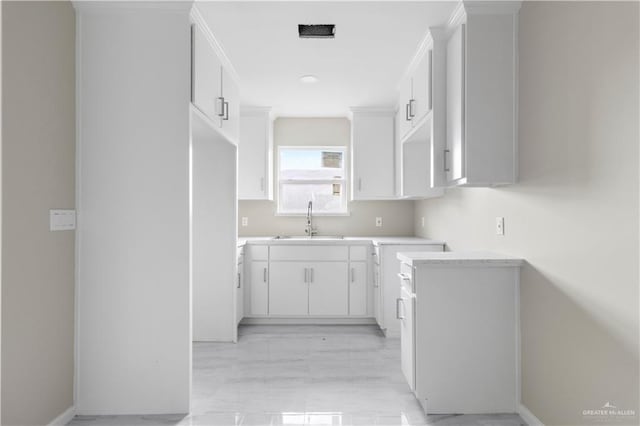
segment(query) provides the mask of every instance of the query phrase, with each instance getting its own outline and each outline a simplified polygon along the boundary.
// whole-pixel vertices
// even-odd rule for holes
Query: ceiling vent
[[[304,25],[298,25],[299,38],[311,38],[330,39],[335,38],[335,25],[331,24],[311,25]]]

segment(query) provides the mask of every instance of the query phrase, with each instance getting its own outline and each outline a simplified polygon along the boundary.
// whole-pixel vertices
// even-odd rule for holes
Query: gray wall
[[[377,236],[406,236],[413,235],[414,208],[412,201],[354,201],[349,203],[350,216],[324,217],[314,217],[314,223],[320,235]],[[350,142],[350,121],[345,118],[278,118],[274,124],[274,152],[277,153],[277,147],[298,145],[317,146],[348,146]],[[249,217],[249,227],[239,227],[239,235],[244,236],[297,235],[304,235],[306,218],[298,216],[276,216],[276,201],[239,201],[239,225],[242,217]],[[375,217],[383,217],[383,227],[375,227]]]
[[[494,189],[450,189],[444,198],[416,203],[416,230],[419,234],[448,241],[451,249],[491,249],[525,258],[527,263],[522,272],[522,396],[525,405],[546,425],[575,425],[595,422],[581,415],[584,410],[601,408],[608,401],[620,408],[638,411],[638,283],[639,105],[639,3],[529,2],[522,5],[520,16],[520,100],[519,104],[520,180],[517,185]],[[495,216],[505,216],[505,237],[495,235]],[[422,216],[427,220],[424,229],[419,222]],[[638,417],[625,423],[637,424]]]
[[[75,162],[75,17],[70,1],[60,2],[3,2],[2,7],[2,125],[2,255],[2,425],[46,424],[73,405],[74,291],[74,231],[49,232],[49,208],[74,208]]]

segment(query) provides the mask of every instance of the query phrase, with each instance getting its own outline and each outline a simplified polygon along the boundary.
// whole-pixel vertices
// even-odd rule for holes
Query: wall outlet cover
[[[241,220],[241,226],[245,227],[248,226],[248,217],[242,217]]]
[[[496,217],[496,235],[504,236],[504,217]]]
[[[376,227],[382,227],[382,217],[376,217],[375,222]]]

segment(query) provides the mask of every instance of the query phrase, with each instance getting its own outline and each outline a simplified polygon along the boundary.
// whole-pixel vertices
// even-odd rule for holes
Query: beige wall
[[[599,408],[608,401],[620,408],[638,411],[638,298],[638,249],[639,67],[639,3],[626,4],[527,2],[522,7],[520,15],[520,98],[519,106],[520,183],[500,189],[452,189],[444,198],[416,203],[416,232],[447,241],[451,249],[489,249],[524,257],[528,262],[522,273],[522,396],[524,404],[546,425],[589,424],[595,422],[582,416],[582,410]],[[495,219],[504,215],[506,236],[495,236]],[[424,228],[419,224],[422,216],[427,220]],[[625,423],[638,423],[638,417]]]
[[[74,55],[75,31],[74,12],[70,2],[3,2],[2,31],[2,97],[3,107],[2,150],[2,255],[2,425],[39,425],[48,423],[73,405],[74,289],[74,232],[49,232],[48,213],[49,208],[74,208],[75,140],[75,89]]]
[[[350,216],[324,217],[314,217],[314,223],[320,235],[377,236],[406,236],[413,235],[413,201],[355,201],[349,203]],[[278,118],[274,124],[274,153],[277,153],[277,147],[298,145],[317,146],[348,146],[350,142],[350,121],[345,118]],[[239,206],[239,224],[242,217],[248,217],[249,227],[239,227],[239,235],[244,236],[297,235],[304,235],[306,218],[298,216],[276,216],[276,201],[240,201]],[[375,217],[383,217],[383,227],[375,227]]]

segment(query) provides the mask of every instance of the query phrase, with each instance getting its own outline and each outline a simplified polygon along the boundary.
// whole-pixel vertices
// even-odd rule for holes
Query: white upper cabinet
[[[273,200],[273,194],[271,181],[273,149],[272,136],[272,121],[270,115],[270,108],[254,108],[241,108],[240,134],[238,148],[239,165],[238,188],[238,199],[243,200]]]
[[[517,178],[517,29],[519,2],[502,2],[493,4],[464,3],[455,11],[450,24],[450,35],[447,43],[446,98],[447,103],[445,156],[442,164],[449,185],[490,186],[514,183]]]
[[[434,165],[437,160],[435,153],[443,151],[445,143],[444,139],[445,107],[444,95],[439,93],[445,82],[444,49],[441,30],[432,28],[420,47],[409,67],[407,77],[401,85],[399,105],[396,115],[396,165],[397,195],[401,198],[428,198],[443,195],[444,177],[434,175],[439,169]],[[407,81],[411,81],[412,92],[411,97],[406,100],[405,92]]]
[[[420,57],[412,76],[413,85],[412,96],[410,102],[410,113],[412,125],[417,126],[423,118],[430,112],[432,107],[431,92],[431,70],[432,50],[428,48]]]
[[[225,56],[217,47],[217,43],[195,8],[192,12],[192,18],[195,22],[192,26],[192,90],[191,101],[220,131],[223,135],[233,143],[237,143],[239,128],[239,87],[235,72],[231,64],[222,60]]]
[[[410,64],[405,77],[401,80],[399,90],[398,108],[399,116],[403,118],[397,121],[399,139],[403,139],[411,130],[411,129],[420,125],[425,117],[432,109],[432,61],[431,38],[427,37],[423,42]]]
[[[221,95],[220,91],[222,75],[221,76],[222,68],[221,63],[211,46],[203,30],[197,25],[192,25],[192,102],[202,113],[215,122],[219,121],[218,113],[220,108],[218,99]]]
[[[232,73],[228,69],[223,67],[222,72],[221,94],[223,107],[222,114],[220,121],[220,126],[222,131],[229,139],[237,144],[239,137],[240,115],[240,88]]]
[[[372,108],[358,108],[352,110],[351,166],[351,200],[368,200],[391,199],[396,198],[395,183],[394,144],[394,114],[392,110],[384,110]]]

